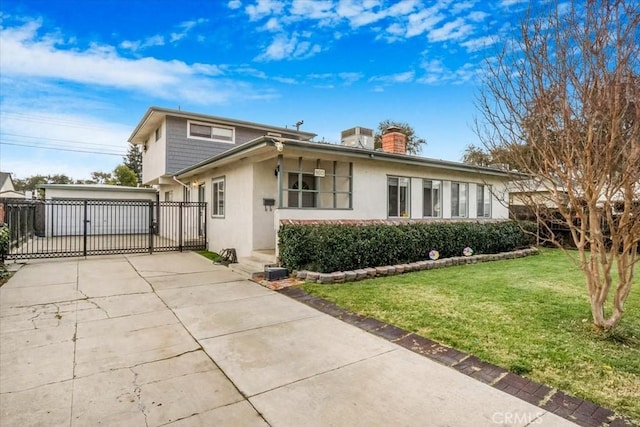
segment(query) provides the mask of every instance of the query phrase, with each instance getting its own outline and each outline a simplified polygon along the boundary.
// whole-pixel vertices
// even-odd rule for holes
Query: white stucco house
[[[289,221],[381,220],[458,221],[491,221],[508,219],[508,173],[498,169],[479,167],[405,154],[405,135],[392,128],[382,138],[382,150],[373,150],[373,130],[356,127],[342,133],[342,145],[313,142],[315,134],[219,117],[151,107],[130,136],[129,142],[143,146],[143,183],[155,186],[159,191],[161,201],[207,201],[208,248],[213,251],[234,247],[239,257],[248,257],[258,252],[277,253],[277,235],[280,225]]]

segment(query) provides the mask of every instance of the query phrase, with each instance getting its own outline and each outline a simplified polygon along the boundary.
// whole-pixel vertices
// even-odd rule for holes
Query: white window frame
[[[442,210],[443,186],[443,180],[429,179],[423,178],[423,218],[442,218],[443,214]],[[432,196],[433,194],[433,183],[438,183],[438,197],[434,205],[434,200],[432,197],[432,202],[431,207],[432,215],[426,215],[425,208],[425,200],[424,195],[427,188],[425,185],[428,181],[432,185],[430,189]],[[433,213],[436,209],[437,207],[437,214],[433,216]]]
[[[492,204],[491,197],[492,199],[491,189],[491,185],[481,184],[476,184],[476,200],[477,218],[491,218]],[[488,203],[488,208],[485,212],[485,207]]]
[[[451,218],[467,218],[469,215],[469,188],[468,183],[453,181],[451,183],[450,195],[451,205]],[[458,191],[457,198],[458,202],[457,206],[458,214],[454,216],[454,186],[458,186]],[[460,189],[464,187],[464,205],[460,201]],[[464,213],[461,214],[461,207],[465,208],[464,209]]]
[[[228,144],[235,144],[235,128],[233,127],[210,123],[187,120],[187,138],[225,143]],[[212,132],[212,136],[207,138],[199,135],[191,135],[191,125],[205,126],[211,128]],[[231,130],[231,140],[216,138],[213,134],[213,129],[217,129]]]
[[[411,178],[402,176],[397,176],[387,175],[387,217],[390,218],[411,218]],[[389,193],[390,181],[392,179],[397,179],[397,186],[398,190],[397,195],[397,207],[396,205],[398,216],[392,216],[389,208],[390,206],[390,191]],[[405,215],[404,216],[401,205],[400,188],[406,187],[405,199],[406,201],[405,212],[404,210]],[[406,186],[401,185],[401,181],[406,182]]]
[[[225,218],[225,193],[226,189],[225,176],[214,178],[212,180],[212,188],[211,211],[211,218]],[[220,183],[222,183],[222,189],[220,189]],[[223,201],[222,202],[221,208],[219,201]]]

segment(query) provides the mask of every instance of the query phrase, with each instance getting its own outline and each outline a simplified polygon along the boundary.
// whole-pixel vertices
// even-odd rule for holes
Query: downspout
[[[184,187],[188,189],[190,189],[190,186],[178,180],[176,176],[172,176],[172,179],[176,182],[183,186]]]

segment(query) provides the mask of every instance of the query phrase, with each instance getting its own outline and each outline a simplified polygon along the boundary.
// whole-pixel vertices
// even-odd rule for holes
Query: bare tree
[[[566,229],[578,250],[572,257],[584,273],[594,324],[604,329],[611,329],[620,321],[624,311],[624,303],[631,290],[640,241],[640,14],[636,0],[575,0],[567,4],[554,4],[545,9],[529,10],[519,26],[519,36],[503,45],[500,54],[487,61],[486,80],[477,103],[481,113],[476,123],[477,132],[488,152],[507,153],[513,163],[533,179],[514,181],[514,189],[520,201],[532,209],[550,241],[562,246],[553,224],[558,222]],[[553,221],[546,215],[551,211],[555,214]]]

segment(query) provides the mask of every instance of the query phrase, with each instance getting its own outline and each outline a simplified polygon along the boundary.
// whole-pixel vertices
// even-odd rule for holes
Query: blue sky
[[[290,127],[304,119],[303,130],[319,134],[316,140],[339,142],[340,131],[357,125],[375,129],[380,121],[389,119],[408,122],[428,143],[421,155],[459,162],[466,145],[478,142],[471,128],[476,113],[474,107],[483,61],[494,53],[501,40],[510,36],[527,4],[521,0],[398,0],[216,0],[206,1],[86,0],[8,0],[1,2],[0,79],[0,169],[21,178],[35,174],[64,173],[76,179],[87,179],[92,171],[110,171],[122,161],[130,133],[150,105]]]

